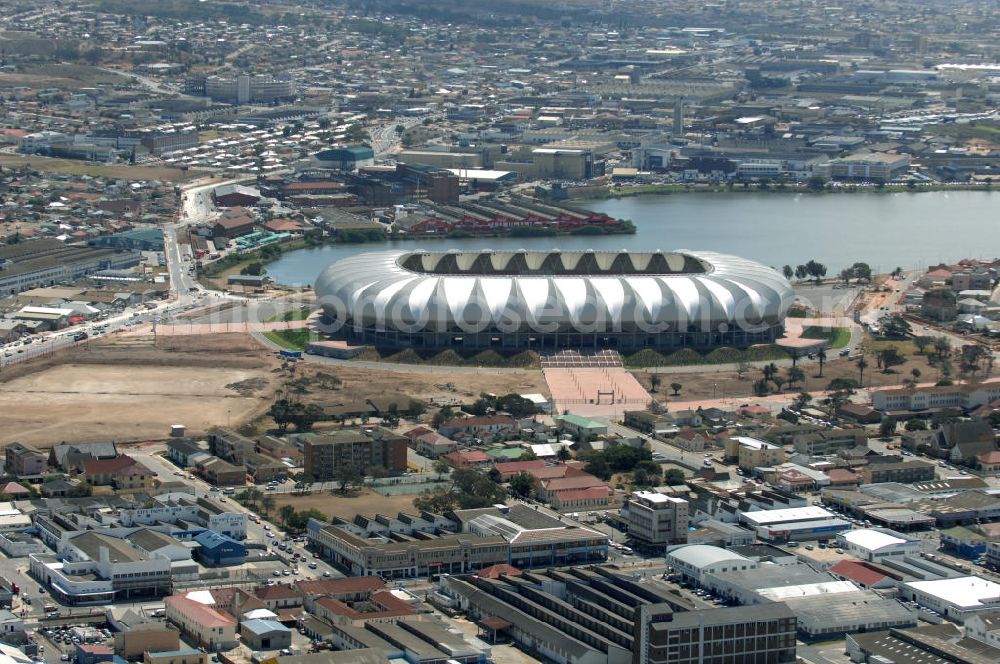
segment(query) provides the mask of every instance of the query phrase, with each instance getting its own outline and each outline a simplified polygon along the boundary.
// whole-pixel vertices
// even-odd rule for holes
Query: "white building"
[[[213,501],[203,498],[193,500],[189,494],[179,493],[156,495],[155,500],[162,504],[158,506],[119,510],[119,518],[122,525],[128,527],[146,525],[150,526],[159,523],[175,523],[180,520],[196,523],[208,529],[238,540],[246,539],[247,517],[246,513],[226,509]]]
[[[755,530],[760,538],[771,541],[790,540],[812,540],[833,538],[839,532],[850,528],[850,523],[837,517],[832,513],[822,507],[812,506],[742,512],[739,516],[740,522]]]
[[[921,549],[921,544],[919,540],[909,538],[898,532],[882,528],[872,528],[868,529],[857,529],[838,534],[837,541],[838,546],[846,550],[856,557],[864,560],[873,561],[889,556],[918,555]]]
[[[975,576],[966,576],[957,578],[926,581],[907,582],[901,586],[901,595],[941,614],[957,622],[963,622],[977,612],[1000,608],[1000,584]]]
[[[688,500],[649,491],[635,491],[626,500],[620,514],[628,522],[628,532],[630,536],[646,544],[657,545],[686,542],[689,522],[689,509]]]
[[[672,548],[667,551],[666,562],[673,567],[676,573],[700,586],[705,575],[725,572],[755,569],[758,565],[756,561],[723,548],[708,545],[690,544]]]
[[[975,639],[996,648],[1000,649],[1000,609],[978,612],[967,619],[965,623],[965,633],[966,637]]]

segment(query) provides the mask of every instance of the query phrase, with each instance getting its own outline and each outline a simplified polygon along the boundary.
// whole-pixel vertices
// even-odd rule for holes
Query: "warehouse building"
[[[903,584],[900,589],[902,597],[912,600],[957,622],[961,623],[977,612],[992,610],[1000,607],[1000,585],[990,580],[974,576],[961,577],[926,581],[916,581]]]
[[[902,556],[919,554],[921,547],[921,540],[914,539],[892,530],[880,528],[850,530],[837,535],[837,545],[846,550],[852,555],[863,560],[876,561],[888,556]]]
[[[122,251],[114,249],[67,245],[57,239],[43,238],[0,247],[0,294],[14,294],[32,288],[52,285],[58,282],[71,281],[102,270],[116,270],[134,267],[140,263],[141,253],[137,251]]]
[[[758,564],[754,560],[724,548],[700,544],[688,544],[669,549],[666,555],[666,562],[674,568],[675,572],[679,574],[684,578],[696,584],[701,585],[708,574],[757,569]]]
[[[782,509],[742,512],[739,517],[740,522],[755,530],[762,540],[773,541],[827,540],[831,539],[841,532],[850,528],[851,524],[847,521],[837,517],[826,509],[816,506],[807,506]]]

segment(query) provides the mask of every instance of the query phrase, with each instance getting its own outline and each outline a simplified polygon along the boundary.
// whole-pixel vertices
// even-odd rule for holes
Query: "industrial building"
[[[977,612],[994,610],[1000,606],[1000,585],[990,580],[974,576],[961,577],[923,581],[914,581],[902,584],[900,590],[902,596],[957,622],[962,623],[969,617]]]
[[[837,546],[844,549],[857,558],[870,561],[877,561],[888,556],[902,556],[919,554],[921,547],[921,541],[892,530],[881,528],[851,530],[837,535]]]
[[[68,245],[54,238],[43,238],[0,247],[0,294],[14,294],[32,288],[53,285],[58,282],[71,281],[104,270],[117,270],[135,267],[140,263],[141,253],[135,251]]]
[[[706,252],[539,252],[535,251],[425,252],[389,251],[357,255],[331,264],[317,279],[315,290],[324,310],[349,339],[386,346],[504,348],[615,347],[623,348],[743,345],[772,341],[782,333],[784,316],[794,297],[790,284],[775,270],[745,259]]]
[[[769,541],[825,540],[834,538],[839,532],[849,529],[852,525],[847,521],[839,518],[824,508],[816,506],[807,506],[782,509],[749,511],[740,513],[740,522],[751,528],[755,529],[759,538]]]

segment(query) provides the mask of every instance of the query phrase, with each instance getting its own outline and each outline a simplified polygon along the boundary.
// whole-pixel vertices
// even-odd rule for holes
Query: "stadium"
[[[744,258],[702,251],[646,252],[608,251],[484,251],[398,251],[363,253],[331,263],[318,277],[314,290],[327,318],[347,341],[384,347],[498,349],[619,349],[742,346],[771,342],[782,335],[784,317],[795,296],[789,282],[774,269]]]

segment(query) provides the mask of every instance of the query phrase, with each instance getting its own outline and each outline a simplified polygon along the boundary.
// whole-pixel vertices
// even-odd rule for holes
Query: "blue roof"
[[[242,622],[242,627],[247,630],[257,635],[265,634],[277,631],[290,632],[290,629],[284,625],[274,620],[262,619],[253,619]]]
[[[210,530],[206,530],[195,537],[194,540],[199,543],[202,547],[209,548],[214,548],[227,543],[232,543],[242,546],[239,542],[232,538],[217,532]]]

